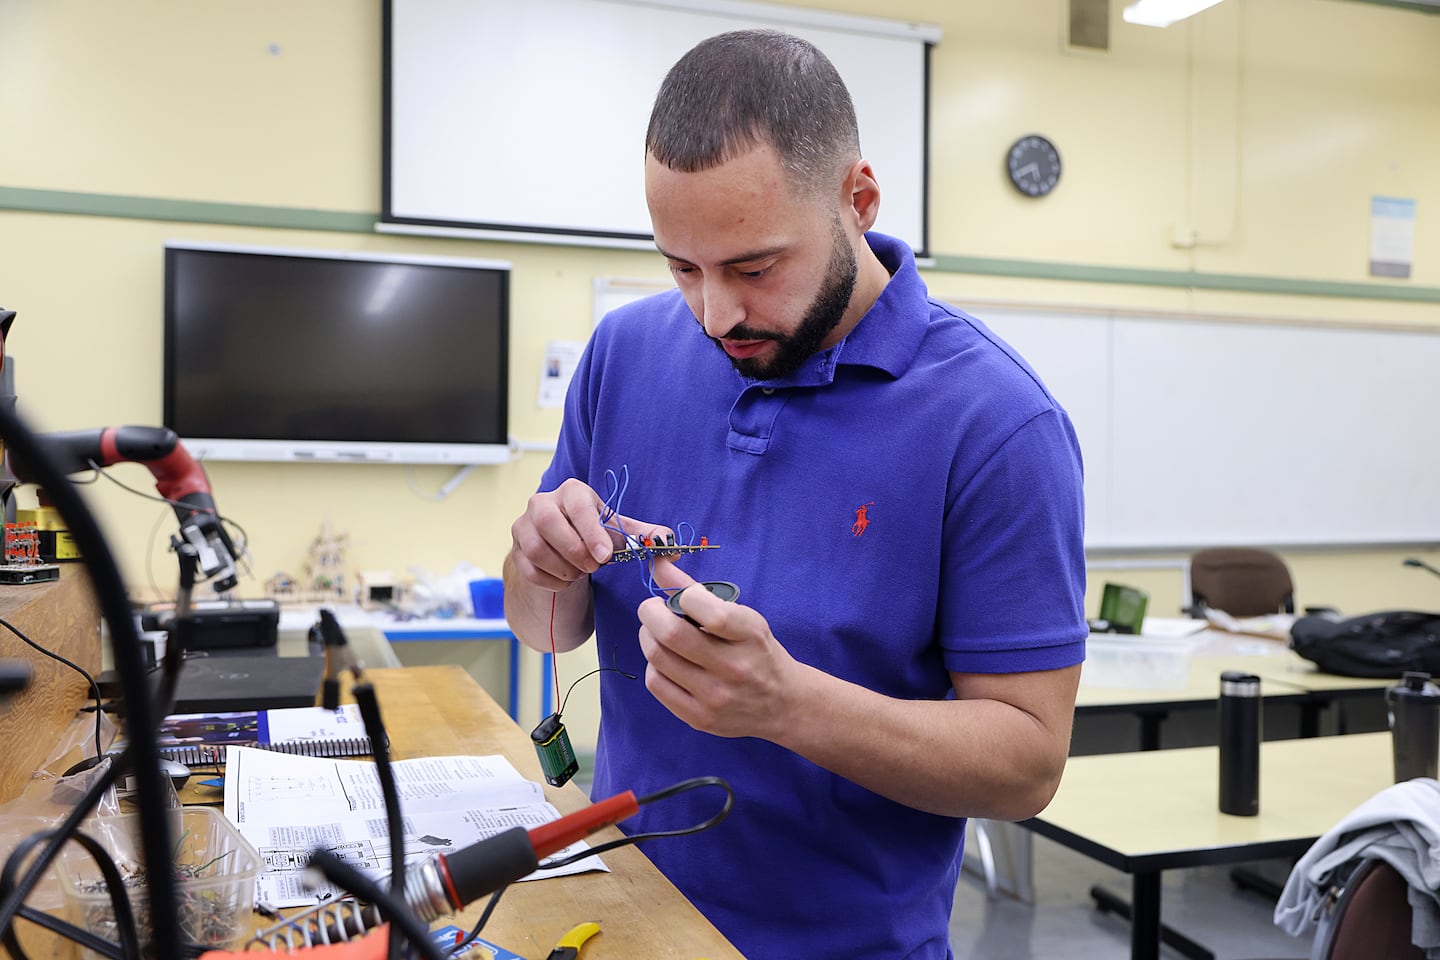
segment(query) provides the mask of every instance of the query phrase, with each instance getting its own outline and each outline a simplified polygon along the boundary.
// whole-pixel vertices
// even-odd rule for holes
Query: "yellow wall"
[[[1440,17],[1342,0],[1232,0],[1168,31],[1126,26],[1113,2],[1109,52],[1067,50],[1064,0],[954,3],[943,0],[797,0],[796,5],[939,24],[945,36],[933,54],[931,248],[938,259],[971,257],[1269,278],[1284,292],[1288,280],[1372,284],[1376,289],[1440,287]],[[378,210],[380,185],[380,4],[346,0],[254,0],[244,3],[50,1],[0,3],[1,188],[81,192],[77,209],[100,214],[111,197],[240,204],[261,227],[0,210],[0,305],[20,311],[8,347],[17,360],[21,411],[43,430],[160,421],[161,245],[167,239],[476,256],[513,262],[512,433],[522,441],[553,441],[559,414],[534,405],[545,341],[586,337],[594,277],[665,278],[658,256],[635,252],[275,228],[277,207],[359,214]],[[220,506],[249,532],[255,575],[241,586],[250,595],[276,570],[298,571],[307,543],[324,521],[351,536],[351,569],[448,571],[462,560],[496,573],[509,542],[508,527],[545,465],[545,454],[527,454],[511,464],[477,469],[447,501],[431,502],[413,491],[435,491],[451,471],[436,467],[214,464],[209,468]],[[1258,294],[1139,282],[1101,283],[932,271],[926,274],[936,292],[963,305],[993,300],[1440,325],[1440,303],[1285,292]],[[1440,606],[1440,582],[1400,566],[1397,549],[1289,553],[1303,603],[1330,603],[1351,610]],[[91,493],[132,585],[174,583],[164,510],[101,481]],[[1379,193],[1418,200],[1414,278],[1404,282],[1368,278],[1369,198]],[[1001,158],[1010,141],[1029,131],[1051,136],[1065,160],[1058,191],[1040,202],[1019,197],[1004,180]],[[1152,613],[1175,613],[1182,589],[1177,571],[1105,571],[1092,578],[1129,581],[1152,591]],[[1433,412],[1416,411],[1416,442],[1434,442]],[[122,465],[114,476],[145,489],[150,483],[142,468]],[[572,709],[577,732],[592,723],[581,688]],[[1177,227],[1195,230],[1199,244],[1183,250],[1170,243]],[[587,668],[562,660],[563,683]]]

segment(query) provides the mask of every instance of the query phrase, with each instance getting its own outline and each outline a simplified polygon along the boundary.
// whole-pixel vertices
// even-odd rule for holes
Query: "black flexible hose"
[[[0,433],[10,451],[29,466],[35,481],[43,487],[64,522],[85,563],[111,639],[113,657],[126,703],[132,767],[136,781],[143,856],[146,863],[152,930],[152,948],[156,960],[182,960],[176,880],[170,867],[172,847],[165,786],[160,769],[160,757],[153,733],[159,725],[147,681],[146,666],[122,577],[96,518],[38,440],[14,412],[0,405]],[[6,904],[8,915],[0,911],[0,933],[7,929],[20,903]]]
[[[362,682],[351,689],[359,707],[367,734],[371,740],[377,775],[381,788],[386,812],[387,830],[391,860],[390,883],[389,889],[393,896],[403,900],[405,893],[404,829],[399,793],[388,749],[388,737],[383,722],[377,697],[370,682]],[[398,925],[392,925],[387,954],[388,960],[398,960],[402,943],[401,930]]]
[[[430,936],[427,925],[421,922],[402,897],[385,889],[345,861],[339,859],[327,850],[319,849],[312,854],[309,865],[319,870],[330,881],[355,895],[358,899],[375,905],[384,918],[399,928],[419,954],[427,960],[447,960]]]
[[[118,945],[81,928],[28,907],[20,907],[20,915],[106,957],[122,960],[141,960],[141,951],[138,931],[123,876],[109,851],[97,840],[82,832],[74,832],[70,838],[87,850],[95,860],[104,880],[119,941]],[[4,940],[13,960],[29,960],[19,943],[13,927],[5,931]],[[16,846],[17,861],[23,857],[33,846],[57,832],[31,835]],[[7,884],[11,881],[11,864],[7,864],[5,880]]]

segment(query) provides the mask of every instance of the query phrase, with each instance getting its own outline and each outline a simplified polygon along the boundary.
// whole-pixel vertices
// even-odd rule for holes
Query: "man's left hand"
[[[648,663],[645,680],[647,688],[670,712],[696,730],[724,737],[752,736],[772,740],[783,725],[789,685],[799,666],[774,637],[765,619],[755,610],[738,603],[721,600],[701,587],[669,559],[656,559],[653,579],[659,587],[683,589],[679,603],[686,616],[701,626],[697,627],[675,615],[661,598],[651,598],[640,605],[639,643]]]

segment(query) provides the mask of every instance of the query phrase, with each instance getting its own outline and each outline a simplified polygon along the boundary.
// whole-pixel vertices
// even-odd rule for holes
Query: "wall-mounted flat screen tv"
[[[165,246],[163,423],[180,434],[193,456],[212,460],[329,461],[468,464],[501,462],[509,456],[507,410],[509,264],[494,261],[172,243]]]

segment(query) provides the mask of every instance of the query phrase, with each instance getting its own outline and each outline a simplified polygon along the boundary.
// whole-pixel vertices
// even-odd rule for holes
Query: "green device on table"
[[[1097,628],[1103,631],[1130,634],[1141,634],[1146,609],[1148,604],[1148,593],[1132,587],[1107,582],[1103,589],[1099,617],[1104,625]]]

